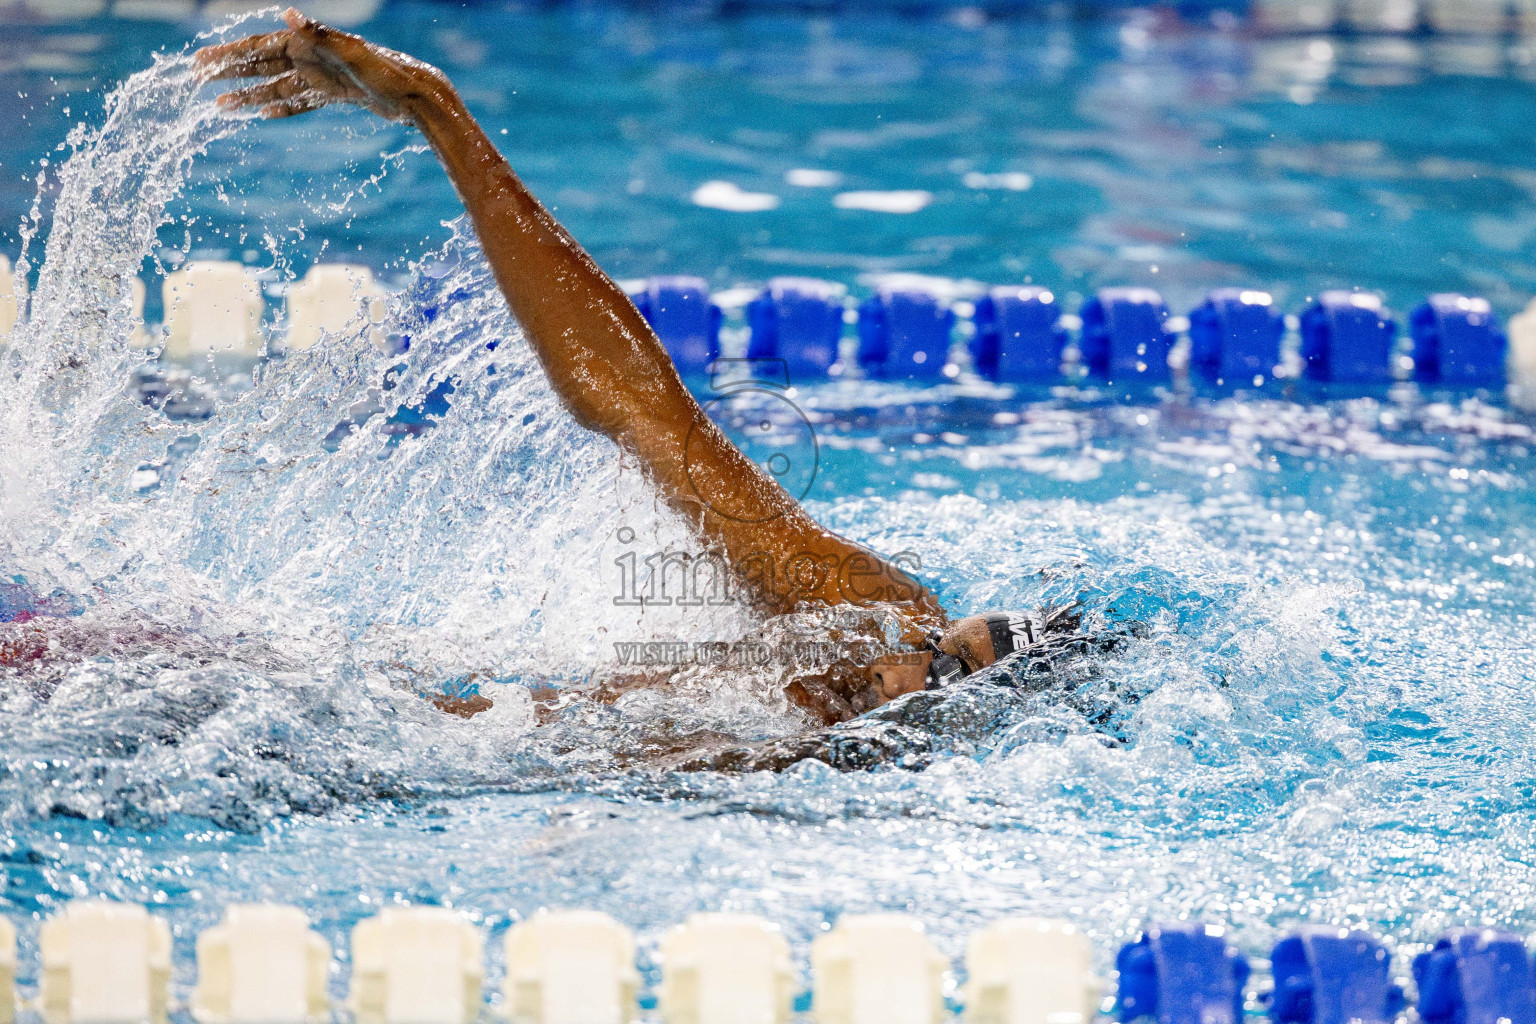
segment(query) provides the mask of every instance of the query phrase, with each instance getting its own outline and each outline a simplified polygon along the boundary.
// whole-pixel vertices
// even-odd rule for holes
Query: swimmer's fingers
[[[410,120],[408,102],[423,96],[452,92],[443,73],[410,57],[369,43],[361,37],[326,26],[290,9],[284,14],[288,29],[205,48],[193,57],[197,73],[206,81],[257,77],[268,81],[226,93],[218,99],[226,109],[259,107],[263,117],[274,118],[293,116],[336,102],[356,104],[390,120]]]
[[[368,55],[373,47],[360,37],[325,26],[290,8],[284,16],[289,28],[202,48],[193,57],[194,67],[206,82],[249,77],[268,77],[289,71],[299,64],[314,61],[319,53],[333,54],[343,66]]]
[[[219,100],[228,109],[251,106],[259,106],[259,114],[266,119],[283,119],[317,110],[331,103],[333,98],[315,89],[303,89],[289,94],[275,96],[265,95],[242,101],[229,94]]]
[[[217,100],[224,109],[236,109],[260,106],[262,115],[270,118],[291,116],[324,106],[328,100],[327,96],[314,88],[296,72],[290,72],[267,81],[223,94]]]
[[[262,116],[268,119],[281,119],[313,111],[325,106],[330,101],[327,97],[314,91],[268,104],[261,109]]]
[[[289,30],[250,37],[201,49],[193,56],[194,66],[205,82],[250,77],[266,77],[288,71],[293,67],[287,50],[292,34]]]
[[[264,78],[282,74],[292,69],[293,64],[287,57],[256,60],[234,64],[209,65],[200,70],[203,81],[212,82],[246,78]]]
[[[361,46],[366,48],[370,45],[361,37],[323,24],[290,7],[285,11],[283,18],[290,31],[316,45],[332,47]]]

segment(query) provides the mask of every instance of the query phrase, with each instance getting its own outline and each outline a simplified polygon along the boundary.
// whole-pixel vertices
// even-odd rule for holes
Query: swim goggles
[[[942,651],[938,645],[939,635],[935,633],[930,635],[925,642],[925,647],[933,656],[928,668],[925,689],[930,690],[940,689],[962,679],[970,673],[963,661]]]

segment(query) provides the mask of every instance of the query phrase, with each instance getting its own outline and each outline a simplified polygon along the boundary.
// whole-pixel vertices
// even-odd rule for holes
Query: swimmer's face
[[[927,684],[927,672],[933,657],[931,653],[924,651],[887,655],[876,659],[868,670],[871,681],[880,698],[880,703],[887,702],[905,694],[925,689]]]
[[[925,689],[927,684],[927,672],[933,657],[928,651],[884,656],[878,659],[869,668],[872,684],[886,702],[905,694]],[[996,655],[985,616],[977,615],[957,620],[948,627],[938,642],[939,649],[963,662],[969,674],[995,663]]]

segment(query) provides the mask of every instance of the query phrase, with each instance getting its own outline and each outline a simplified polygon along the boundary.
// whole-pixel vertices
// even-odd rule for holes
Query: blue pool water
[[[1149,917],[1188,914],[1234,923],[1238,945],[1257,953],[1296,921],[1355,922],[1392,935],[1404,953],[1453,923],[1536,928],[1533,654],[1532,422],[1495,401],[1398,392],[1249,400],[1013,392],[966,378],[932,389],[851,380],[796,389],[822,443],[811,508],[827,524],[884,552],[913,551],[949,608],[962,613],[1078,597],[1100,621],[1141,621],[1148,633],[1040,694],[974,687],[929,719],[933,748],[909,769],[842,774],[810,761],[782,774],[662,773],[647,760],[712,736],[754,740],[798,731],[771,669],[685,674],[670,693],[636,693],[610,708],[575,700],[539,725],[525,687],[576,684],[612,669],[615,641],[781,639],[827,630],[824,615],[765,626],[736,608],[635,610],[614,604],[616,558],[688,543],[631,468],[561,413],[454,218],[453,193],[405,132],[337,114],[260,127],[222,118],[196,97],[177,58],[132,80],[103,112],[102,94],[198,27],[104,21],[8,30],[1,110],[14,143],[0,164],[6,226],[29,212],[40,158],[50,161],[32,259],[33,313],[7,352],[0,415],[0,547],[7,573],[80,615],[2,628],[10,665],[0,677],[0,911],[20,923],[29,984],[38,922],[70,897],[99,894],[154,903],[178,933],[177,981],[191,980],[191,937],[239,899],[301,904],[345,957],[345,931],[385,903],[446,902],[496,930],[544,905],[602,908],[639,931],[646,956],[660,931],[698,908],[756,911],[784,925],[803,964],[806,941],[842,912],[892,908],[918,914],[950,955],[979,924],[1015,911],[1076,918],[1104,957]],[[1154,23],[755,17],[673,22],[607,8],[510,14],[400,5],[367,32],[445,66],[534,187],[617,277],[690,270],[724,290],[790,271],[867,287],[885,273],[1051,284],[1069,298],[1108,283],[1155,284],[1181,309],[1216,284],[1262,285],[1291,308],[1323,286],[1375,286],[1400,310],[1430,289],[1483,293],[1508,315],[1532,293],[1533,159],[1520,134],[1536,104],[1522,40],[1261,37]],[[127,280],[191,257],[232,256],[284,276],[319,257],[365,261],[403,285],[390,324],[415,340],[390,393],[409,403],[452,374],[460,390],[437,428],[404,442],[365,428],[331,451],[321,440],[391,369],[351,337],[264,366],[251,392],[190,427],[129,400]],[[439,715],[415,695],[475,680],[498,706],[470,722]],[[833,196],[852,191],[932,193],[912,214],[838,208]],[[753,213],[700,206],[690,198],[708,181],[734,205],[779,205]],[[790,185],[794,169],[841,174],[836,186]],[[53,148],[83,119],[74,152]],[[430,324],[420,311],[457,295]]]
[[[1508,314],[1536,291],[1529,246],[1536,235],[1536,160],[1527,141],[1536,42],[1522,37],[1262,37],[1159,25],[1149,18],[1093,22],[769,15],[709,20],[601,5],[536,13],[397,4],[364,31],[444,67],[520,172],[615,277],[695,272],[724,287],[783,273],[809,273],[855,284],[861,276],[902,271],[1001,284],[1031,278],[1071,295],[1107,284],[1153,284],[1182,312],[1214,285],[1264,286],[1290,310],[1323,287],[1379,288],[1402,311],[1433,289],[1485,295]],[[459,214],[456,199],[429,154],[380,159],[413,145],[408,131],[328,111],[217,147],[196,165],[185,209],[197,222],[163,229],[166,245],[269,265],[268,232],[300,271],[318,254],[397,269],[446,236],[440,223]],[[98,118],[101,90],[144,65],[148,50],[182,46],[198,25],[105,21],[8,26],[0,72],[7,151],[0,154],[0,244],[14,255],[17,224],[31,209],[36,160],[51,153],[75,122]],[[911,215],[835,208],[837,192],[926,190],[933,202]],[[690,195],[711,180],[779,200],[776,210],[736,215],[692,204]],[[785,176],[798,168],[840,175],[835,186],[791,186]]]

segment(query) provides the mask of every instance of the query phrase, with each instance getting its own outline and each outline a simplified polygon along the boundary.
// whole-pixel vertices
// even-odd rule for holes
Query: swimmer
[[[738,574],[761,612],[772,615],[806,605],[869,609],[867,635],[877,638],[892,617],[904,651],[838,663],[829,670],[799,675],[785,687],[788,697],[827,724],[845,721],[906,694],[941,688],[1062,631],[1076,630],[1076,616],[1059,613],[997,613],[950,620],[931,592],[899,565],[820,526],[766,471],[743,454],[708,417],[684,385],[669,355],[635,305],[528,189],[482,130],[444,73],[426,63],[321,24],[290,8],[283,16],[288,28],[202,49],[194,59],[206,81],[259,79],[218,97],[229,110],[252,109],[267,118],[286,118],[343,102],[419,129],[433,149],[466,207],[495,279],[563,405],[581,425],[607,436],[642,467],[665,503],[688,523],[700,543]],[[478,707],[444,706],[451,713],[473,714]]]

